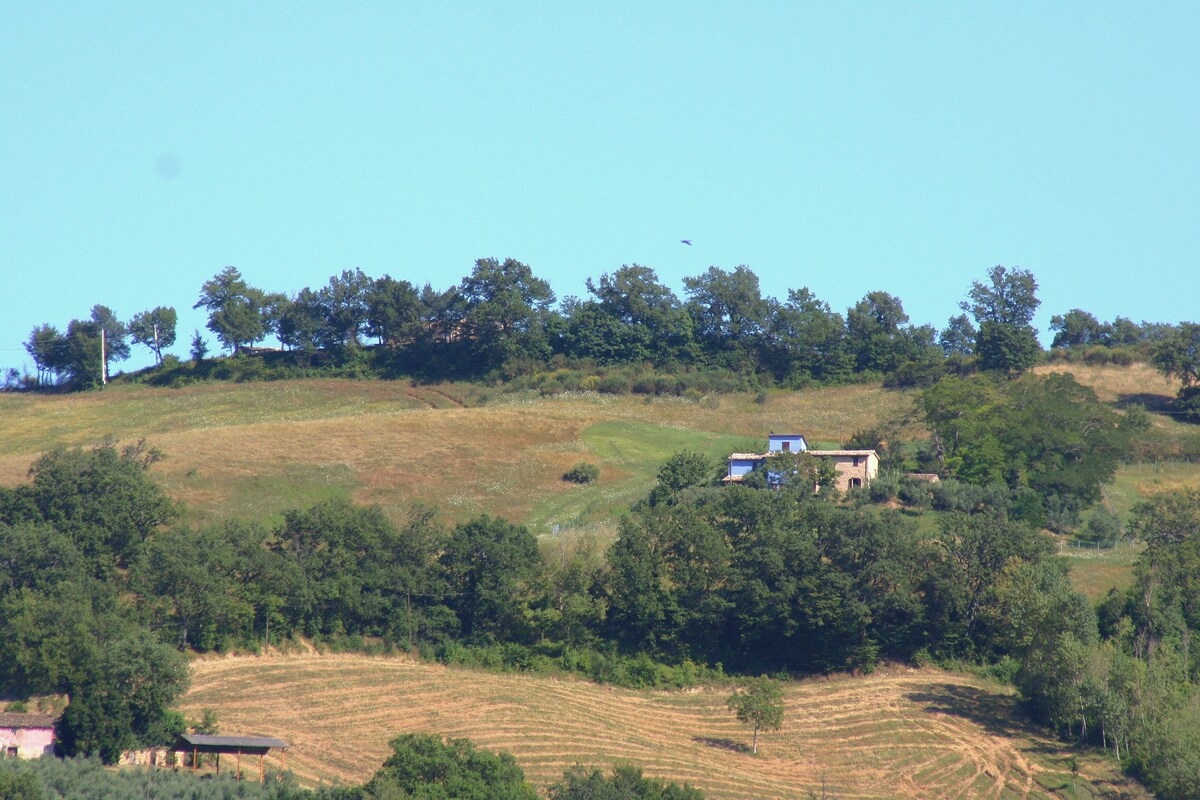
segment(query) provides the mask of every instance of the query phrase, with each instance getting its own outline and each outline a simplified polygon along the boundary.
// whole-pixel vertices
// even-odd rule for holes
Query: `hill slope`
[[[1011,695],[975,679],[933,670],[898,669],[865,676],[810,680],[788,684],[783,730],[761,735],[759,756],[748,754],[750,731],[725,708],[726,688],[673,693],[626,690],[569,679],[456,669],[394,657],[304,655],[276,657],[237,657],[194,662],[192,687],[181,708],[197,718],[206,707],[216,709],[223,733],[276,735],[291,744],[286,765],[307,782],[359,782],[374,772],[386,757],[388,738],[403,732],[433,732],[452,737],[468,737],[484,748],[512,752],[535,784],[548,786],[573,764],[602,765],[619,761],[640,764],[648,774],[694,784],[712,798],[807,798],[824,790],[841,798],[977,797],[984,798],[1038,798],[1059,796],[1046,789],[1068,782],[1067,752],[1036,729],[1018,722]],[[1106,796],[1117,784],[1141,797],[1101,759],[1081,755],[1080,791],[1062,796]]]
[[[554,524],[607,517],[614,509],[645,495],[661,462],[678,449],[689,448],[717,457],[749,446],[762,447],[769,430],[801,429],[813,441],[840,442],[853,431],[899,414],[909,405],[909,395],[870,385],[771,394],[764,404],[747,395],[726,395],[695,402],[679,399],[587,394],[543,398],[508,395],[482,407],[467,407],[463,386],[414,387],[406,382],[311,380],[252,384],[209,384],[173,390],[119,385],[96,393],[59,396],[0,395],[0,484],[18,484],[39,453],[56,446],[86,445],[108,435],[127,442],[143,437],[168,455],[153,471],[172,496],[186,502],[198,520],[231,516],[260,519],[337,494],[380,505],[394,515],[415,500],[436,504],[454,521],[485,512],[532,524],[540,534]],[[563,483],[561,473],[581,459],[601,465],[601,482],[584,488]]]

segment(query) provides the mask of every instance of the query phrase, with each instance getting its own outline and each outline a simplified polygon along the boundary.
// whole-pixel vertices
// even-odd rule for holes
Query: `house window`
[[[791,442],[786,440],[782,442],[782,451],[790,451]]]
[[[853,467],[858,467],[860,464],[860,457],[858,456],[854,456],[853,459]]]
[[[862,482],[860,478],[851,478],[849,481],[849,486],[852,488],[859,488],[862,486]]]
[[[11,746],[6,748],[6,758],[18,758],[18,748],[14,746]]]

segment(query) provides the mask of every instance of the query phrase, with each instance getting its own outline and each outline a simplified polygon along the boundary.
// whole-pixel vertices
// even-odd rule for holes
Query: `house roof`
[[[773,433],[769,434],[769,439],[778,439],[805,438],[803,434],[797,433]]]
[[[2,712],[0,716],[0,728],[53,728],[56,719],[55,715],[8,712]]]
[[[793,455],[805,454],[815,456],[862,456],[877,455],[876,451],[872,450],[810,450],[793,453]],[[733,453],[728,456],[728,460],[763,460],[784,455],[784,451],[773,451],[766,453]]]
[[[193,748],[202,749],[207,748],[229,752],[237,750],[264,750],[272,748],[287,749],[287,743],[277,738],[252,736],[228,736],[201,734],[181,734],[178,738],[177,746],[182,743],[188,749]]]

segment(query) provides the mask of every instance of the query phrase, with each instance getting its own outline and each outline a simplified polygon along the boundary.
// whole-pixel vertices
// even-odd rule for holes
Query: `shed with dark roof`
[[[192,770],[197,768],[200,754],[216,754],[216,772],[220,773],[220,758],[221,754],[237,756],[236,774],[240,777],[240,759],[242,755],[258,755],[259,761],[260,783],[263,779],[263,758],[272,749],[279,749],[282,769],[288,744],[278,738],[254,736],[232,736],[201,734],[180,734],[172,749],[177,752],[192,753]]]

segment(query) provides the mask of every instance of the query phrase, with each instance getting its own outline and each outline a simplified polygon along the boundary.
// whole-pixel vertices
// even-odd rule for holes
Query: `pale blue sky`
[[[971,283],[995,263],[1031,269],[1041,283],[1041,330],[1053,315],[1079,306],[1104,319],[1193,320],[1200,279],[1200,5],[1193,3],[508,3],[0,2],[0,247],[4,308],[0,322],[0,367],[28,363],[21,345],[35,324],[65,324],[103,302],[123,318],[160,304],[180,311],[179,355],[205,317],[191,309],[203,281],[230,264],[263,289],[292,293],[350,267],[444,288],[459,281],[478,257],[517,257],[550,281],[559,296],[585,294],[584,280],[635,262],[653,267],[682,296],[681,277],[746,263],[774,297],[805,285],[840,312],[873,289],[898,294],[915,322],[944,326]]]

